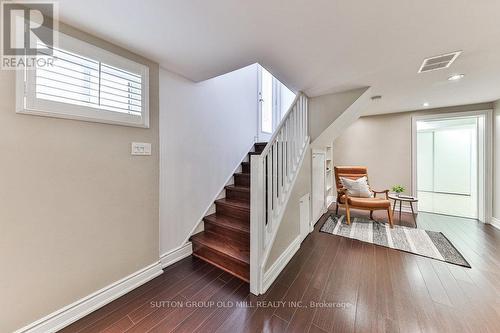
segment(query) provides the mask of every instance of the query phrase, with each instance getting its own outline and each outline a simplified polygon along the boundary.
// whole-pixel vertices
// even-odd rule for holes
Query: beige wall
[[[343,92],[318,96],[309,99],[309,111],[310,115],[309,124],[309,130],[312,143],[313,142],[345,111],[369,89],[365,87],[359,89],[355,89]]]
[[[13,331],[100,289],[158,260],[158,178],[159,172],[158,147],[159,143],[158,122],[158,65],[136,55],[64,26],[64,31],[150,67],[150,129],[146,129],[16,114],[15,109],[15,71],[0,71],[0,148],[2,155],[0,162],[0,260],[1,264],[0,285],[0,333]],[[152,156],[134,157],[129,154],[131,141],[150,142],[153,148]]]
[[[406,193],[411,193],[412,165],[411,159],[412,139],[411,128],[412,116],[436,113],[458,112],[491,109],[492,103],[481,104],[399,113],[362,117],[355,122],[339,137],[334,141],[333,152],[333,159],[334,165],[364,165],[368,167],[371,186],[378,190],[388,189],[396,184],[401,184],[407,189]]]

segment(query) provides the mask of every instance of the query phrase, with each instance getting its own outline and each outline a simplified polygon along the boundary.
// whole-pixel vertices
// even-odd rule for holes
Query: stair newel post
[[[302,150],[302,147],[304,140],[305,135],[304,130],[305,119],[304,114],[303,98],[301,97],[299,102],[300,118],[301,119],[300,126],[300,139],[299,137],[300,143],[300,147]]]
[[[277,214],[278,209],[278,188],[277,184],[278,174],[278,143],[277,139],[273,142],[272,147],[272,178],[271,176],[272,183],[272,214],[271,221],[273,221],[276,214]],[[271,225],[271,229],[274,228],[274,225]]]
[[[264,252],[266,227],[266,201],[266,186],[267,178],[265,180],[266,156],[260,155],[252,155],[250,161],[251,174],[250,179],[250,266],[250,290],[254,295],[259,295],[262,288],[263,269],[261,259]]]
[[[295,105],[294,105],[291,112],[290,116],[291,134],[291,160],[292,158],[291,164],[292,168],[292,172],[293,174],[293,169],[296,153],[295,155],[296,145],[295,139],[296,135],[295,116]]]
[[[304,142],[306,135],[306,129],[307,115],[305,105],[305,100],[303,96],[301,96],[301,104],[300,102],[301,108],[302,119],[301,130],[302,128],[301,134],[302,132],[301,138],[302,142]]]
[[[300,143],[300,128],[299,124],[300,120],[299,115],[299,110],[298,103],[297,103],[294,109],[294,114],[295,114],[294,118],[295,134],[294,138],[295,142],[295,151],[294,166],[296,166],[296,161],[297,161],[299,157]]]
[[[284,131],[282,128],[279,133],[279,146],[278,167],[279,165],[278,173],[279,177],[278,178],[278,187],[279,191],[278,192],[280,196],[280,205],[283,201],[284,186],[284,178],[283,180],[284,174]]]
[[[288,122],[286,122],[284,127],[285,131],[285,160],[286,166],[285,170],[286,178],[285,177],[286,184],[285,186],[287,190],[290,172],[290,160],[291,162],[290,155],[290,139],[289,141],[290,135],[290,127]]]
[[[298,129],[299,127],[298,133],[299,147],[301,148],[303,133],[303,116],[302,109],[303,111],[302,104],[302,97],[301,95],[297,104],[298,120]]]
[[[306,121],[305,124],[305,135],[307,139],[309,132],[309,121],[308,104],[308,99],[304,97],[305,116]]]
[[[297,161],[299,157],[300,137],[300,131],[299,120],[300,122],[298,103],[297,103],[294,108],[294,120],[295,134],[294,138],[295,144],[295,150],[294,165],[296,168],[296,161]]]
[[[272,220],[273,214],[273,204],[272,185],[273,187],[272,180],[272,171],[273,167],[272,158],[272,145],[271,148],[264,156],[265,160],[265,166],[266,170],[264,172],[264,179],[265,185],[263,195],[265,202],[265,218],[264,222],[265,226],[264,241],[264,248],[267,244],[267,231],[272,228],[273,218]]]

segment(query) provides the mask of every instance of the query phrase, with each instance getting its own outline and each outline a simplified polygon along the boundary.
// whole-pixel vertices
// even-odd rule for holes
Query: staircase
[[[204,222],[205,230],[192,236],[190,239],[193,245],[193,255],[249,283],[250,276],[250,204],[250,162],[241,162],[242,172],[234,174],[234,185],[225,186],[226,193],[226,197],[215,201],[216,209],[216,213],[204,217]],[[266,148],[266,143],[255,143],[253,152],[249,152],[249,161],[252,155],[259,155]]]

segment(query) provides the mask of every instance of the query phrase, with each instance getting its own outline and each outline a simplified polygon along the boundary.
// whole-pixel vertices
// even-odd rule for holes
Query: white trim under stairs
[[[187,257],[192,254],[192,242],[188,242],[183,245],[164,254],[160,256],[160,261],[162,269],[175,263]]]
[[[262,292],[265,293],[288,263],[295,254],[299,249],[301,244],[302,238],[300,234],[276,260],[268,270],[264,274],[263,282],[263,286]]]

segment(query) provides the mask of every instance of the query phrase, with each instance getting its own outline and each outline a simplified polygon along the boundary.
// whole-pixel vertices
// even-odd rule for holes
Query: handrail
[[[268,283],[264,281],[264,268],[282,219],[309,142],[308,127],[308,101],[307,96],[299,92],[261,154],[251,156],[250,173],[251,188],[250,199],[250,288],[251,292],[258,295],[267,288]]]

